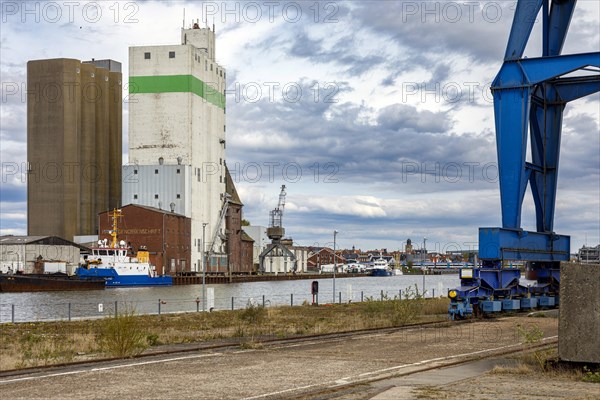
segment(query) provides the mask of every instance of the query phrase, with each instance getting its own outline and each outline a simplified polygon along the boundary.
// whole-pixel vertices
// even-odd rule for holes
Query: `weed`
[[[262,323],[266,316],[266,312],[264,307],[259,305],[255,305],[249,302],[244,310],[241,311],[239,315],[239,319],[248,324],[253,325]]]
[[[582,379],[584,382],[599,383],[600,383],[600,370],[594,372],[590,370],[587,366],[583,366],[583,375]]]
[[[139,354],[148,347],[147,336],[142,330],[138,319],[135,315],[135,311],[127,311],[116,316],[102,320],[101,329],[99,337],[101,348],[109,354],[116,357],[130,357]]]
[[[149,334],[146,336],[146,340],[149,346],[156,346],[162,344],[159,340],[159,335],[155,334]]]
[[[251,341],[242,342],[239,346],[242,350],[258,349],[262,349],[264,347],[262,343],[251,340]]]
[[[499,366],[495,366],[491,371],[492,374],[498,374],[519,375],[525,375],[530,374],[534,372],[529,365],[524,364],[520,363],[511,367]]]
[[[524,343],[530,350],[538,344],[540,343],[544,336],[543,332],[536,324],[527,329],[518,324],[517,331],[522,338]],[[536,350],[526,355],[526,361],[533,363],[543,371],[546,371],[546,364],[550,354],[550,350]]]

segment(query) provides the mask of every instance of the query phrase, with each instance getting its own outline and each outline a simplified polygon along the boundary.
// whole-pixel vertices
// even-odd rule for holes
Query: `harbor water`
[[[202,285],[184,285],[165,287],[108,288],[102,291],[65,292],[0,293],[0,323],[85,319],[90,318],[100,318],[113,315],[117,312],[132,311],[138,314],[149,314],[187,312],[194,312],[203,309]],[[319,279],[318,304],[337,302],[345,303],[403,296],[410,291],[414,293],[416,288],[427,297],[446,296],[448,289],[460,285],[457,273],[445,275],[410,275],[383,277],[361,277],[345,278],[341,276],[335,280],[335,296],[333,292],[333,279]],[[225,310],[245,308],[249,303],[268,306],[288,305],[299,306],[306,302],[312,303],[311,286],[312,280],[294,280],[207,285],[214,293],[214,310]]]

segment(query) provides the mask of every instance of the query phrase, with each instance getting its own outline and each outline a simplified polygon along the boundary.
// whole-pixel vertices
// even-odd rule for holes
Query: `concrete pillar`
[[[560,288],[559,335],[559,356],[561,360],[575,362],[600,363],[600,264],[585,264],[562,262],[560,269],[561,280]]]

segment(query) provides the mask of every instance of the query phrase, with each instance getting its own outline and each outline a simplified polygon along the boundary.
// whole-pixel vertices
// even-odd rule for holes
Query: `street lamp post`
[[[206,311],[206,271],[205,248],[205,229],[208,224],[209,223],[203,223],[202,225],[203,229],[202,234],[201,252],[202,270],[202,283],[203,303],[203,311]]]
[[[335,292],[336,294],[335,287],[335,276],[337,267],[336,250],[336,238],[338,231],[334,230],[333,254],[334,259],[333,278],[333,300],[332,304],[335,304]]]
[[[423,251],[423,259],[425,264],[427,258],[426,257],[427,252],[426,249],[426,242],[427,238],[425,236],[423,239],[424,244]],[[425,296],[425,272],[427,267],[424,264],[423,273],[423,284],[422,286],[423,296]]]

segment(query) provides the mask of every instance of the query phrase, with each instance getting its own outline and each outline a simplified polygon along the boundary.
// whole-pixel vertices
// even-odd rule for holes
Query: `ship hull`
[[[151,277],[147,275],[120,275],[112,268],[91,268],[87,269],[83,268],[78,268],[76,272],[79,277],[96,277],[103,278],[106,283],[106,287],[121,287],[144,286],[171,286],[173,283],[172,277],[168,276],[163,276]]]
[[[93,279],[85,279],[64,275],[50,275],[46,276],[42,275],[32,274],[30,275],[0,275],[0,292],[31,292],[54,291],[70,291],[93,290],[103,290],[106,285],[104,279],[99,278]]]
[[[371,276],[391,276],[391,272],[386,269],[381,269],[375,268],[371,270]]]

